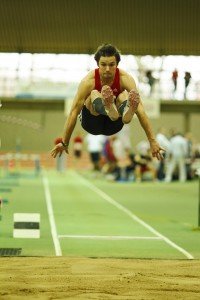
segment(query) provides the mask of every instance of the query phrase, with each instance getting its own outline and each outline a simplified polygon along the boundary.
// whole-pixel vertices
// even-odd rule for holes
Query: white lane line
[[[44,189],[45,193],[45,196],[47,208],[50,224],[51,229],[51,233],[54,245],[55,251],[56,256],[62,256],[62,251],[60,245],[59,239],[58,238],[56,226],[53,209],[51,197],[49,186],[48,178],[43,174],[42,178],[43,180]]]
[[[132,236],[97,236],[79,235],[59,235],[58,238],[63,239],[63,238],[74,239],[86,239],[103,240],[162,240],[162,238],[160,237],[150,237]]]
[[[79,177],[88,187],[99,195],[108,202],[123,212],[127,215],[132,219],[139,223],[157,236],[161,238],[168,244],[180,252],[184,255],[189,259],[194,259],[194,258],[191,254],[181,247],[179,246],[163,235],[156,230],[141,219],[134,214],[129,210],[120,204],[105,193],[98,188],[92,184],[87,180],[83,177],[81,175],[77,174]]]

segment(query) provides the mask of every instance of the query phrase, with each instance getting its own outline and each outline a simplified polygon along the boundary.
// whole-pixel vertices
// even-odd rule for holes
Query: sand
[[[0,300],[21,299],[92,299],[94,300],[99,299],[104,300],[108,299],[123,300],[133,299],[142,300],[150,299],[155,300],[169,300],[173,299],[180,300],[187,300],[200,299],[200,260],[158,260],[136,259],[80,258],[58,257],[0,257]]]

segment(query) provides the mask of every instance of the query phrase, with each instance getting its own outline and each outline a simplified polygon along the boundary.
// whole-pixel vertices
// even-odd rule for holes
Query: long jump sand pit
[[[0,260],[0,300],[37,299],[99,299],[104,300],[109,299],[116,300],[120,299],[127,300],[131,299],[144,300],[150,299],[155,300],[169,300],[173,299],[180,300],[187,300],[200,299],[200,260],[158,260],[136,259],[80,258],[58,257],[2,257]]]

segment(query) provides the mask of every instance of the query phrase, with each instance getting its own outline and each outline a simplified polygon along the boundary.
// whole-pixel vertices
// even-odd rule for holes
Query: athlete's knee
[[[90,110],[91,105],[92,107],[91,97],[88,97],[85,102],[85,105],[88,110]]]
[[[99,115],[99,113],[95,111],[93,103],[91,100],[92,99],[88,99],[87,103],[86,101],[85,104],[86,108],[90,111],[91,114],[95,116]]]
[[[91,99],[92,101],[97,98],[100,97],[101,94],[100,93],[98,90],[92,90],[90,95],[91,97]]]

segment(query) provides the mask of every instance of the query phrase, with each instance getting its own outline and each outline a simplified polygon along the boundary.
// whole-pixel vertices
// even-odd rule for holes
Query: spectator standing
[[[105,159],[105,163],[103,168],[103,172],[106,174],[111,174],[116,171],[117,167],[117,159],[114,154],[113,147],[113,142],[115,138],[116,135],[112,135],[112,136],[107,137],[104,144],[103,149],[103,154]]]
[[[177,89],[177,85],[178,73],[177,69],[173,69],[175,70],[172,72],[172,79],[174,86],[174,93]]]
[[[152,71],[148,70],[146,73],[147,82],[148,82],[150,89],[149,95],[153,94],[152,93],[155,82],[155,79],[152,74]]]
[[[187,143],[185,138],[179,133],[177,133],[172,137],[170,141],[169,154],[170,156],[165,179],[166,182],[171,182],[173,178],[173,174],[175,170],[176,167],[178,167],[178,175],[179,181],[184,182],[186,181],[187,177],[186,172],[185,159],[187,155]]]
[[[187,90],[190,83],[192,77],[190,72],[185,72],[184,81],[185,79],[185,88],[184,97],[186,100],[187,96]]]
[[[97,135],[87,134],[85,138],[85,142],[87,143],[87,147],[90,157],[91,162],[92,162],[94,172],[95,171],[100,171],[101,167],[100,166],[100,162],[102,153],[103,145],[105,141],[105,136],[101,135]]]

